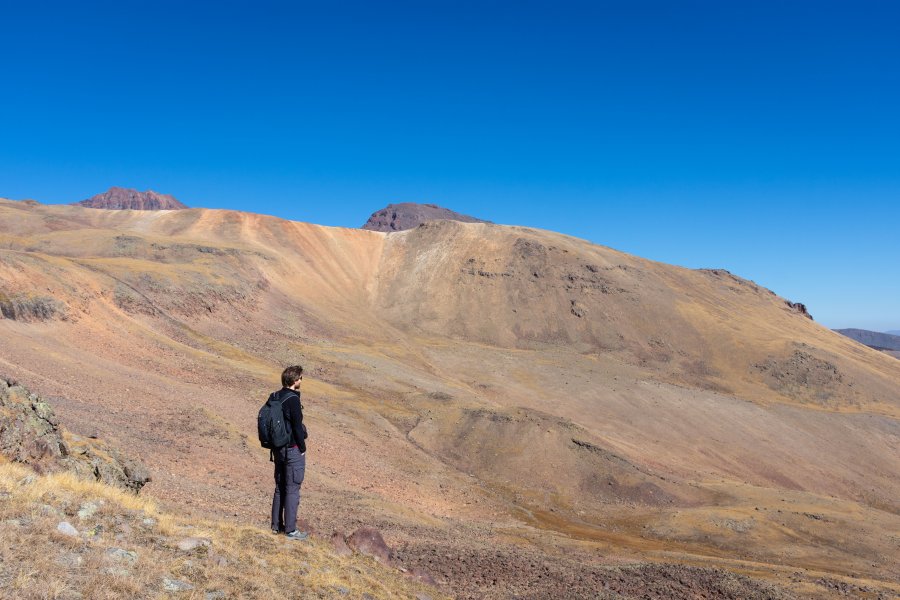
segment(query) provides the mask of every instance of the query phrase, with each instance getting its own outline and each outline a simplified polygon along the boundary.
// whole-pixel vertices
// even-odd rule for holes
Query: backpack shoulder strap
[[[298,402],[300,401],[300,395],[294,391],[290,391],[289,393],[284,396],[284,398],[280,401],[283,403],[285,402],[293,396],[297,396]],[[301,411],[302,409],[302,404],[301,406]]]

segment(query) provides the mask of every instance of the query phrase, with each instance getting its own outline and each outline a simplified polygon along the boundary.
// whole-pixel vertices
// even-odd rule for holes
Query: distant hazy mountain
[[[392,204],[372,214],[368,220],[361,228],[365,229],[386,232],[399,231],[412,229],[427,221],[440,220],[448,220],[472,223],[477,222],[487,223],[486,221],[431,204],[405,203]]]
[[[838,329],[837,332],[875,349],[886,350],[900,351],[900,336],[889,333],[883,333],[859,329]]]
[[[900,336],[900,330],[891,330],[884,332],[890,335],[895,335]]]
[[[74,204],[79,206],[102,209],[129,210],[165,210],[184,209],[188,207],[170,195],[157,193],[151,190],[142,193],[137,190],[118,187],[111,187],[108,191]]]

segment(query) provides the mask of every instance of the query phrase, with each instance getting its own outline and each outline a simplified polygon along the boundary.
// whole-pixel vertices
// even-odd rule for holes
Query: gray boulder
[[[56,530],[60,533],[67,536],[71,537],[75,537],[79,536],[78,530],[67,521],[61,521],[57,526]]]

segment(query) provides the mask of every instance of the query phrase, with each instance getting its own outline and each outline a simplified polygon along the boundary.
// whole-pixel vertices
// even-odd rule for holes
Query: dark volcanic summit
[[[412,229],[427,221],[438,220],[452,220],[471,223],[490,223],[488,221],[465,215],[431,204],[405,203],[392,204],[372,214],[362,228],[375,231],[390,232]]]
[[[102,209],[125,210],[169,210],[184,209],[188,207],[170,195],[162,194],[149,190],[145,192],[140,192],[136,190],[118,187],[111,187],[108,191],[94,196],[90,198],[73,204],[79,206]]]

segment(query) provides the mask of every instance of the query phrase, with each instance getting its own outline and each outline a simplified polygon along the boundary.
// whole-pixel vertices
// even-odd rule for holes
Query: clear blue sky
[[[240,209],[329,225],[360,226],[372,212],[391,202],[431,202],[493,221],[552,229],[656,260],[693,267],[723,267],[806,304],[818,321],[828,326],[900,330],[900,11],[896,2],[758,1],[489,2],[322,2],[1,2],[0,12],[0,197],[72,203],[117,185],[170,193],[192,206]]]

